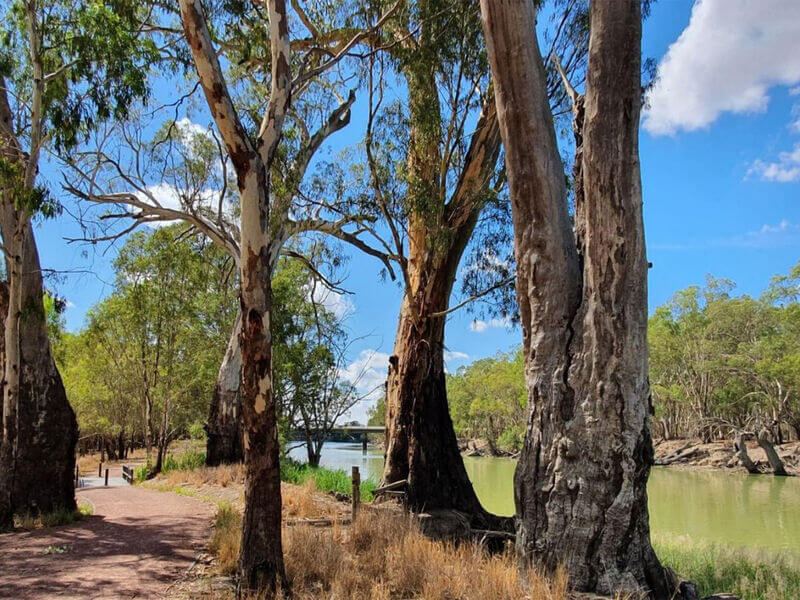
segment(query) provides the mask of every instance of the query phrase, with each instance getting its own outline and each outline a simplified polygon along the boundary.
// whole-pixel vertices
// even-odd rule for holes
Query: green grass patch
[[[349,496],[351,492],[351,475],[343,470],[336,470],[323,467],[313,467],[286,457],[281,462],[281,479],[285,482],[300,485],[313,478],[317,490],[324,493],[335,492]],[[189,471],[201,468],[205,465],[205,453],[199,451],[191,450],[180,455],[166,455],[162,465],[162,473],[168,473],[172,471]],[[371,479],[366,479],[361,482],[360,488],[362,501],[370,503],[373,499],[373,490],[377,487],[377,483]],[[148,463],[136,468],[134,472],[135,482],[140,483],[146,480],[152,469]]]
[[[718,592],[727,592],[748,600],[794,600],[800,598],[800,556],[786,552],[763,550],[736,549],[701,543],[689,540],[685,537],[655,535],[652,540],[657,553],[663,564],[672,568],[684,578],[697,584],[702,597]]]
[[[28,530],[54,527],[73,523],[93,514],[93,510],[91,504],[87,503],[79,503],[77,510],[63,509],[58,509],[52,512],[35,514],[28,513],[14,516],[14,527]]]
[[[205,463],[206,456],[204,452],[190,451],[178,456],[169,454],[164,458],[162,466],[162,472],[167,473],[171,471],[181,471],[194,470],[203,467]]]
[[[324,493],[335,492],[350,496],[352,487],[350,474],[342,470],[336,470],[323,467],[312,467],[307,464],[298,462],[286,457],[281,464],[281,479],[286,482],[301,485],[309,479],[313,479],[317,490]],[[360,483],[361,501],[370,502],[374,499],[373,492],[378,483],[371,479],[364,479]]]

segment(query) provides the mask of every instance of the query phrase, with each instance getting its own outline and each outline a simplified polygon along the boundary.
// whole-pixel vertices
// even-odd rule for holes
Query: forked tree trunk
[[[500,137],[495,108],[490,102],[484,108],[473,135],[459,182],[448,203],[439,207],[440,213],[433,215],[422,212],[409,216],[409,255],[408,266],[411,290],[404,296],[387,383],[386,442],[385,462],[382,480],[384,484],[408,479],[407,499],[412,510],[453,509],[468,513],[477,526],[506,527],[505,521],[488,514],[481,506],[463,465],[448,407],[443,356],[445,317],[435,315],[447,310],[459,262],[476,225],[500,151]],[[430,139],[437,139],[435,135],[417,131],[409,160],[410,166],[420,181],[435,181],[436,145],[430,146]],[[416,109],[420,114],[429,108],[427,97],[436,95],[436,88],[427,80],[416,77],[408,77],[409,88],[415,88]],[[424,194],[439,198],[440,191],[427,189]],[[416,118],[424,122],[432,117],[417,114]],[[427,202],[428,210],[437,205],[438,200]],[[448,239],[446,243],[441,239],[446,232]],[[439,226],[430,226],[436,220]]]
[[[544,67],[535,34],[534,0],[480,0],[504,143],[513,210],[517,279],[530,414],[524,446],[515,475],[518,552],[550,571],[563,564],[574,590],[613,595],[617,590],[646,593],[659,600],[673,597],[673,589],[650,544],[646,486],[653,455],[649,424],[650,402],[647,365],[646,261],[643,234],[638,150],[638,126],[641,100],[640,69],[641,14],[639,0],[590,3],[591,28],[583,135],[583,198],[577,198],[575,236],[568,216],[563,171],[546,94]]]
[[[206,431],[207,435],[206,463],[207,467],[243,461],[241,403],[241,390],[240,386],[242,361],[239,340],[241,325],[241,313],[237,312],[235,321],[227,349],[220,367],[212,398]]]
[[[74,492],[75,451],[78,435],[76,418],[67,398],[62,381],[50,351],[43,302],[43,285],[38,254],[30,222],[24,225],[17,222],[18,213],[5,197],[0,222],[3,238],[12,253],[22,258],[7,261],[10,278],[8,312],[5,316],[4,365],[10,365],[13,372],[6,373],[4,392],[4,431],[0,461],[0,524],[8,524],[13,514],[21,512],[51,512],[57,509],[75,510],[76,506]],[[20,224],[24,226],[24,234],[18,242],[9,244]],[[11,383],[16,389],[16,393],[9,389]]]
[[[287,588],[281,540],[281,496],[277,414],[272,381],[271,298],[271,279],[285,231],[271,222],[269,172],[276,153],[291,95],[290,52],[286,5],[284,0],[268,0],[272,73],[270,100],[256,146],[252,143],[235,109],[208,29],[200,0],[180,0],[181,22],[206,99],[236,173],[241,209],[240,311],[241,319],[240,343],[242,358],[241,384],[245,467],[245,504],[238,567],[240,596],[252,592],[274,595],[278,587]],[[275,221],[283,222],[279,210]]]

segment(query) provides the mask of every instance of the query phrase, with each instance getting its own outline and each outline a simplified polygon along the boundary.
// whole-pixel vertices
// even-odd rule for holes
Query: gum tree
[[[145,95],[143,67],[150,49],[139,44],[134,33],[139,25],[138,4],[124,0],[73,4],[54,0],[19,0],[5,9],[0,52],[0,227],[8,281],[3,352],[3,437],[0,452],[0,526],[8,523],[15,512],[74,508],[74,451],[77,438],[76,418],[69,404],[49,345],[43,301],[44,283],[32,224],[36,217],[56,214],[57,204],[38,174],[47,154],[62,155],[75,145],[82,133],[113,114],[122,115],[133,98]]]
[[[517,512],[517,547],[520,554],[552,571],[564,564],[573,589],[607,594],[644,591],[655,599],[681,597],[687,586],[676,590],[650,544],[646,484],[653,458],[650,424],[651,405],[648,380],[646,283],[647,277],[638,146],[639,117],[642,100],[641,75],[641,1],[590,2],[590,33],[581,160],[582,193],[576,197],[574,229],[569,217],[563,171],[552,118],[547,105],[544,66],[534,31],[536,9],[533,0],[481,0],[483,23],[496,90],[498,116],[504,143],[513,211],[517,280],[530,415],[527,432],[514,483]]]

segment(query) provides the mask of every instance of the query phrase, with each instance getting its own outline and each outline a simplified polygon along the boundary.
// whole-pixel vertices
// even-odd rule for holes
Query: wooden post
[[[102,461],[101,461],[98,466],[98,477],[101,477],[102,475],[102,465],[103,465]]]
[[[362,444],[362,452],[365,453],[367,452],[368,436],[369,435],[365,433],[364,435],[363,433]]]
[[[109,470],[107,467],[105,470],[105,486],[108,486],[109,476]]]
[[[360,501],[360,475],[358,466],[352,466],[352,482],[351,505],[351,523],[355,523],[358,510],[358,505]]]
[[[76,464],[75,473],[75,488],[79,487],[80,483],[80,472],[79,465]]]

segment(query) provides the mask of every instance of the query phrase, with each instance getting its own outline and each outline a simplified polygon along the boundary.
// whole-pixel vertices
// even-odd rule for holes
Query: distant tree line
[[[709,277],[704,286],[691,286],[676,293],[670,301],[658,307],[649,319],[650,379],[655,416],[654,435],[664,439],[698,437],[706,442],[743,433],[757,437],[763,434],[777,445],[800,436],[800,267],[799,262],[787,275],[776,275],[760,297],[736,296],[734,282]],[[526,401],[521,349],[474,362],[447,376],[451,417],[459,437],[485,439],[491,452],[520,450],[524,434]]]

